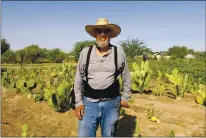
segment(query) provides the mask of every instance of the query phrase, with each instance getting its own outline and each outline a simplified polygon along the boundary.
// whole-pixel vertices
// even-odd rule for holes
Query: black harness
[[[98,89],[93,89],[88,83],[88,69],[90,58],[91,53],[93,46],[90,46],[89,51],[88,49],[86,64],[85,70],[85,74],[86,80],[84,82],[84,96],[89,97],[95,99],[108,98],[112,98],[116,97],[120,95],[120,90],[119,92],[120,88],[119,81],[117,78],[118,76],[117,61],[117,48],[118,47],[114,46],[114,54],[115,68],[114,81],[110,86],[105,89],[102,90]]]

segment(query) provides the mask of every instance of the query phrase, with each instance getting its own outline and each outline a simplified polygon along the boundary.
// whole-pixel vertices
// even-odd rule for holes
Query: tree
[[[24,62],[24,58],[23,60],[24,57],[23,56],[25,55],[25,51],[22,49],[20,50],[18,50],[14,53],[16,53],[17,61],[19,63]],[[28,61],[28,60],[27,59],[27,61]]]
[[[198,59],[206,59],[206,51],[196,51],[192,54]]]
[[[93,41],[87,40],[85,41],[80,41],[75,43],[74,46],[73,51],[72,49],[72,54],[74,57],[76,61],[78,61],[80,54],[83,48],[90,46],[96,43],[95,42],[93,39]]]
[[[44,48],[40,48],[39,51],[41,54],[39,58],[38,56],[38,60],[37,58],[36,63],[47,63],[51,62],[49,59],[49,55],[50,57],[49,53],[50,54],[48,49]]]
[[[184,46],[174,46],[170,48],[169,47],[168,54],[174,58],[184,58],[188,53],[189,55],[189,51],[192,51],[186,48],[188,47]]]
[[[17,56],[14,51],[12,51],[9,49],[1,55],[1,63],[16,63],[17,61]]]
[[[194,50],[192,49],[188,49],[188,53],[193,54],[194,54]]]
[[[1,39],[1,54],[2,54],[8,50],[9,48],[10,50],[10,44],[5,40],[7,39]]]
[[[54,48],[56,49],[53,49],[48,52],[49,54],[49,58],[52,62],[59,63],[63,61],[65,58],[66,56],[67,55],[58,48]]]
[[[120,45],[123,49],[127,57],[128,57],[128,56],[133,58],[134,57],[143,55],[143,53],[146,54],[152,53],[151,49],[147,48],[144,42],[140,41],[138,38],[134,39],[132,38],[131,40],[129,39],[125,41],[120,41]]]
[[[32,46],[28,46],[21,50],[20,54],[21,53],[20,57],[23,53],[23,57],[24,61],[28,62],[27,63],[31,62],[29,63],[36,63],[37,59],[45,56],[45,55],[42,49],[37,45],[30,45]]]

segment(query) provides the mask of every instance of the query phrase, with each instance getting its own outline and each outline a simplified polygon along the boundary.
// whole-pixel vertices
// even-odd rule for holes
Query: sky
[[[12,1],[2,1],[2,38],[6,39],[10,45],[10,50],[18,50],[33,44],[37,44],[42,48],[49,48],[47,49],[59,48],[64,51],[67,52],[71,51],[75,43],[79,41],[92,40],[96,40],[85,32],[85,26],[90,24],[95,25],[98,18],[107,18],[110,23],[118,24],[121,28],[121,34],[115,38],[111,39],[111,43],[118,46],[120,41],[124,41],[129,38],[138,39],[144,42],[146,46],[155,52],[160,51],[165,51],[175,45],[185,46],[196,51],[205,51],[205,1],[126,1],[112,1],[114,2],[106,1],[76,1],[78,2],[70,1],[31,1],[33,2],[25,1],[16,2]]]

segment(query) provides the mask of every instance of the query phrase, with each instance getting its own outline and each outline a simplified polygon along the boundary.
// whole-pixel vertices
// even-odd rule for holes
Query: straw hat
[[[96,21],[96,25],[87,25],[85,28],[86,32],[93,37],[96,38],[95,28],[96,29],[102,29],[107,28],[111,30],[108,34],[107,33],[108,37],[113,38],[119,35],[121,31],[121,29],[118,25],[114,24],[110,24],[108,20],[105,18],[98,18],[97,23]]]

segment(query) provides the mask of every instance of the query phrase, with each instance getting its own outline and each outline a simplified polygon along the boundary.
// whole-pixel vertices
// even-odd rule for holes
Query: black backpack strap
[[[117,59],[117,48],[118,47],[114,46],[114,54],[115,68],[115,81],[117,79],[118,73]]]
[[[88,82],[88,69],[90,58],[91,53],[93,46],[90,46],[87,54],[87,58],[86,63],[85,72],[86,82]]]

